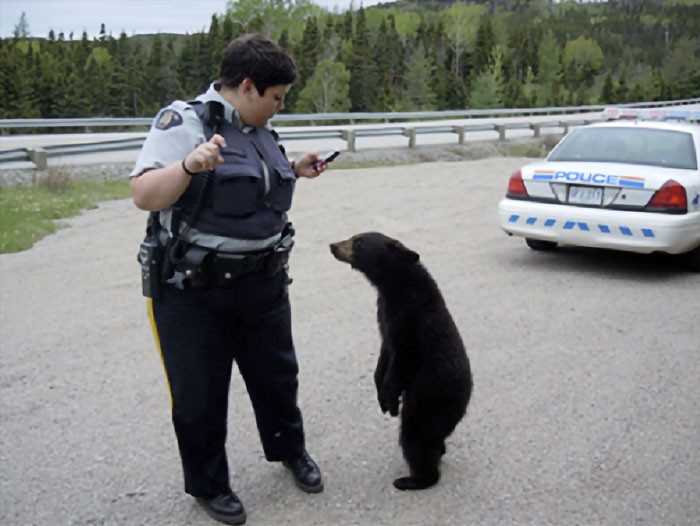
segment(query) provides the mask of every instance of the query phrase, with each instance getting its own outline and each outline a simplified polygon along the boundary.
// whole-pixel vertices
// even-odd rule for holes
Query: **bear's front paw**
[[[391,416],[394,417],[398,416],[399,412],[399,401],[397,398],[395,401],[391,403],[388,409]]]
[[[382,412],[382,413],[386,413],[389,410],[388,405],[380,396],[378,399],[380,408]]]
[[[389,397],[382,393],[378,393],[378,399],[380,407],[383,413],[389,412],[392,416],[397,416],[398,412],[398,399],[393,400],[389,399]]]

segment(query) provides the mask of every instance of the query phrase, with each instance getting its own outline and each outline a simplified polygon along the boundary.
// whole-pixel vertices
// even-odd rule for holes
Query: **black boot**
[[[292,460],[282,462],[284,466],[292,472],[297,486],[304,491],[308,493],[319,493],[323,491],[323,482],[319,468],[305,450],[300,457]]]
[[[243,525],[246,521],[246,514],[242,504],[236,495],[231,490],[230,492],[208,499],[197,496],[196,500],[204,509],[209,516],[215,520],[222,523],[232,525]]]

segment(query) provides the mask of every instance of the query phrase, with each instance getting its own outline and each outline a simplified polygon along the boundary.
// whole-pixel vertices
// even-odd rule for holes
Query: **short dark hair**
[[[269,86],[292,84],[298,74],[293,60],[277,43],[263,35],[256,33],[249,33],[232,40],[223,51],[219,71],[219,81],[224,85],[230,87],[237,87],[246,77],[250,77],[262,97]]]

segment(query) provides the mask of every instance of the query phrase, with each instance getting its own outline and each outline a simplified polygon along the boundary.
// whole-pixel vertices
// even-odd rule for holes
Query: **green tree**
[[[318,64],[314,73],[301,91],[296,108],[299,112],[308,113],[319,113],[346,112],[350,109],[349,86],[350,74],[342,63],[330,60],[322,60]]]
[[[451,65],[451,61],[447,60],[443,63],[437,63],[434,76],[435,80],[435,90],[437,98],[437,110],[459,109],[466,108],[467,94],[466,86],[462,78],[458,77]]]
[[[283,30],[287,29],[293,41],[300,39],[303,26],[299,22],[310,16],[323,14],[323,10],[308,0],[228,0],[227,11],[234,21],[239,23],[244,27],[252,29],[251,22],[255,26],[254,29],[276,40],[280,37]]]
[[[375,47],[376,70],[379,77],[380,103],[379,108],[386,109],[395,108],[400,95],[400,87],[403,81],[404,67],[403,49],[395,25],[395,18],[391,14],[381,22],[378,32]]]
[[[496,43],[496,41],[492,26],[490,17],[483,17],[478,29],[473,57],[473,66],[472,75],[477,76],[483,72],[487,71],[491,65],[490,61],[492,58],[492,51]]]
[[[405,39],[415,34],[422,23],[422,19],[420,15],[412,11],[408,12],[404,11],[394,12],[393,14],[395,18],[395,27],[400,38]]]
[[[9,41],[0,40],[0,91],[2,103],[0,107],[0,118],[26,118],[30,113],[32,109],[29,105],[29,101],[25,95],[31,83],[25,67],[25,57],[18,47]]]
[[[565,46],[562,55],[562,62],[565,74],[565,78],[568,88],[575,91],[580,85],[591,86],[595,76],[600,70],[602,66],[604,56],[600,47],[594,39],[581,36],[573,40],[568,41]]]
[[[27,20],[26,13],[23,11],[18,22],[15,26],[13,30],[13,34],[14,38],[19,39],[24,39],[30,36],[29,26]]]
[[[172,101],[183,97],[184,91],[180,83],[174,67],[174,58],[172,54],[172,48],[163,45],[160,35],[156,35],[154,39],[146,65],[148,82],[142,92],[144,109],[148,115],[154,114],[161,108],[167,105]],[[132,104],[138,107],[138,100],[132,100]],[[138,90],[134,90],[137,95]]]
[[[527,74],[528,69],[534,69],[538,68],[537,53],[538,44],[533,37],[529,28],[522,24],[518,24],[511,32],[508,37],[508,52],[511,70],[511,74],[517,78],[519,82],[523,82]]]
[[[700,96],[700,40],[683,37],[678,39],[672,47],[664,64],[662,73],[665,83],[668,88],[670,97],[674,99],[679,98],[688,98]]]
[[[114,43],[109,75],[109,83],[107,87],[108,99],[107,110],[110,117],[121,117],[128,116],[133,114],[133,93],[131,87],[132,78],[131,74],[130,53],[130,44],[125,33],[122,32],[119,39]]]
[[[408,58],[404,82],[404,87],[401,93],[400,106],[400,111],[431,111],[436,109],[437,105],[437,96],[433,89],[432,81],[434,70],[433,62],[429,60],[423,46],[419,45]]]
[[[495,45],[489,60],[490,64],[486,70],[477,76],[472,83],[470,94],[470,107],[480,109],[495,108],[499,108],[503,107],[505,86],[502,74],[502,65],[503,61],[501,48]]]
[[[629,90],[626,79],[626,75],[624,71],[623,71],[620,76],[617,87],[614,90],[614,102],[621,103],[629,101]]]
[[[463,77],[463,70],[462,57],[470,46],[475,46],[477,34],[480,26],[479,21],[484,15],[486,10],[484,6],[467,4],[462,0],[460,0],[449,7],[441,13],[441,17],[444,21],[446,33],[449,39],[450,45],[454,58],[453,64],[454,68],[454,72],[459,78]]]
[[[37,94],[37,104],[41,117],[46,118],[52,118],[61,117],[59,109],[60,103],[65,96],[63,87],[65,78],[61,66],[50,51],[51,43],[46,41],[41,44],[40,52],[35,56],[35,67],[32,78],[33,85],[34,90]]]
[[[615,102],[614,97],[614,89],[611,72],[608,72],[605,79],[602,89],[601,88],[600,102],[606,104],[610,103]]]
[[[210,78],[213,79],[216,74],[223,50],[227,43],[223,40],[218,18],[216,15],[212,15],[209,29],[207,33],[205,45],[209,52],[207,57],[206,70],[210,72]]]
[[[110,62],[100,58],[100,51],[107,53],[106,49],[102,48],[95,48],[88,60],[85,70],[85,77],[91,79],[90,86],[88,93],[88,105],[91,109],[91,115],[100,117],[109,115],[108,104],[108,87],[110,74],[109,67]]]
[[[317,64],[319,49],[319,33],[317,21],[315,17],[308,17],[306,22],[302,37],[295,56],[295,61],[298,69],[300,85],[303,85],[311,76]]]
[[[230,14],[226,14],[223,20],[221,30],[221,40],[224,47],[227,44],[232,40],[243,33],[243,27],[238,23],[234,23],[234,22]],[[283,33],[286,35],[286,31]],[[281,41],[279,45],[282,45]]]
[[[59,103],[57,112],[60,117],[77,118],[92,114],[91,102],[87,92],[90,85],[86,83],[80,70],[74,64],[66,76],[64,92],[64,98]]]
[[[535,104],[543,106],[560,104],[558,95],[560,86],[561,70],[561,65],[559,59],[561,54],[561,50],[551,29],[544,34],[538,50],[538,72],[535,78],[536,88],[535,87],[536,97]]]
[[[356,24],[353,36],[351,53],[347,60],[346,65],[351,75],[350,80],[350,98],[352,111],[371,111],[378,108],[380,99],[378,95],[380,91],[377,72],[374,61],[374,52],[370,44],[369,35],[364,14],[364,9],[360,8],[356,14]]]
[[[185,93],[193,97],[204,90],[218,74],[218,71],[212,70],[211,57],[211,51],[207,45],[207,36],[202,33],[197,33],[188,40],[183,47],[176,69],[178,73],[178,77]]]

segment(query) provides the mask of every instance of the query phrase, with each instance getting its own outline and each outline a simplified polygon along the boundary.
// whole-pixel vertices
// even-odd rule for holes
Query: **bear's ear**
[[[392,240],[390,247],[397,256],[400,261],[407,264],[413,264],[419,260],[419,254],[411,250],[406,247],[400,242],[396,240]]]

